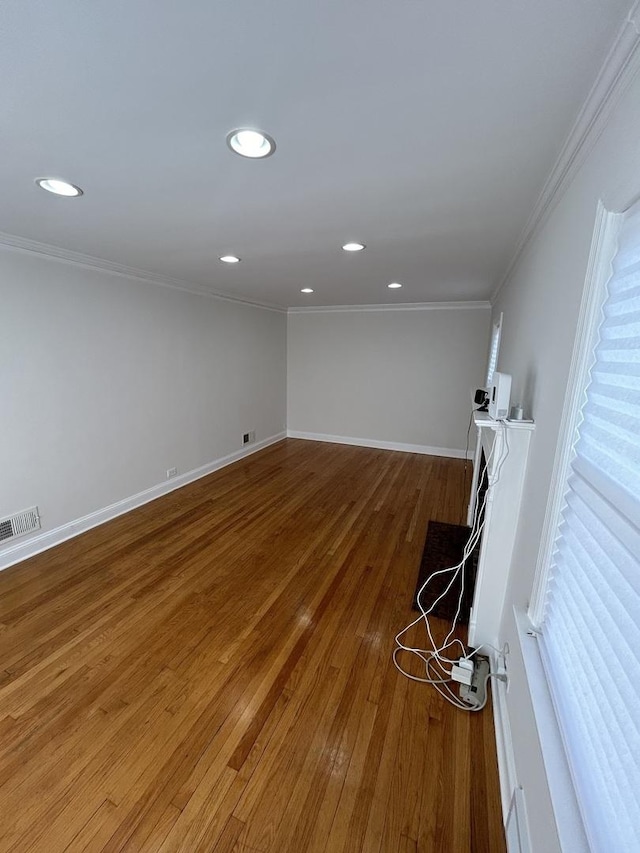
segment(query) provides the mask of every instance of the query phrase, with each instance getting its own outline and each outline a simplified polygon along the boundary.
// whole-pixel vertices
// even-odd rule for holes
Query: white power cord
[[[454,681],[452,677],[452,668],[460,659],[469,660],[482,649],[491,648],[499,654],[504,652],[488,644],[484,644],[468,652],[460,639],[453,637],[463,601],[465,582],[464,565],[479,541],[484,525],[484,513],[489,489],[497,484],[504,464],[509,454],[509,449],[506,426],[503,421],[498,421],[502,428],[503,444],[503,451],[497,464],[495,474],[486,490],[480,506],[479,499],[483,481],[493,456],[496,445],[495,441],[479,477],[474,506],[474,516],[470,534],[464,548],[462,558],[457,565],[433,572],[425,581],[416,595],[416,602],[422,614],[402,629],[395,637],[396,647],[393,652],[394,665],[404,675],[411,680],[430,684],[448,701],[460,710],[473,711],[482,710],[486,703],[486,684],[495,674],[490,672],[485,679],[485,700],[481,705],[473,707],[463,702],[453,691],[449,685]],[[435,643],[429,622],[429,615],[441,599],[445,597],[461,573],[461,586],[456,610],[450,630],[440,646]],[[427,609],[423,607],[421,597],[430,582],[434,577],[451,572],[452,576],[446,587]],[[424,620],[431,648],[425,649],[405,645],[401,639],[411,628]],[[425,677],[415,676],[405,670],[398,662],[397,655],[402,651],[409,652],[419,658],[425,665]],[[453,660],[445,653],[456,646],[460,647],[462,654]]]

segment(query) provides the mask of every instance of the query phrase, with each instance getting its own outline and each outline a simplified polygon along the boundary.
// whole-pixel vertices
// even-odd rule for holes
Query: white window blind
[[[499,352],[500,344],[502,321],[503,314],[500,314],[500,317],[497,322],[493,324],[488,365],[487,369],[486,388],[490,388],[494,372],[497,368],[497,364]]]
[[[637,205],[623,221],[611,277],[608,281],[567,486],[551,567],[540,639],[541,650],[589,842],[594,851],[640,851],[640,209]]]

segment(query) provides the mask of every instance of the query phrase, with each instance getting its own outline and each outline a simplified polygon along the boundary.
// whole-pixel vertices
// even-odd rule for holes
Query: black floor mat
[[[419,611],[416,599],[417,593],[429,575],[436,571],[453,566],[460,562],[470,533],[470,528],[466,526],[430,521],[428,527],[418,579],[414,596],[413,609]],[[472,604],[477,568],[479,545],[468,559],[465,566],[465,591],[457,624],[468,624],[470,609]],[[432,612],[433,616],[452,621],[456,612],[460,591],[461,573],[448,592],[438,603]],[[452,573],[445,573],[434,578],[430,581],[421,597],[422,606],[427,610],[435,599],[441,594],[451,580]]]

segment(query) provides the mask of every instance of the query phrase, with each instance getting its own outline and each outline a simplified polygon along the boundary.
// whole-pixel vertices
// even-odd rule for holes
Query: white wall
[[[464,452],[470,407],[470,389],[483,384],[485,377],[490,313],[487,308],[460,308],[453,309],[325,311],[290,312],[288,318],[288,429],[295,432]]]
[[[530,597],[550,485],[564,399],[598,200],[611,210],[624,211],[640,193],[640,79],[636,78],[616,105],[601,136],[536,237],[532,240],[496,302],[494,315],[505,312],[498,368],[513,375],[513,397],[524,400],[526,412],[536,418],[536,432],[533,436],[522,512],[516,542],[516,558],[503,619],[501,639],[511,644],[510,689],[507,698],[519,782],[524,787],[535,851],[551,853],[559,848],[528,688],[524,677],[512,606],[526,608]]]
[[[0,384],[2,405],[0,455],[0,517],[36,504],[41,510],[43,530],[50,530],[165,481],[167,469],[176,466],[180,475],[241,449],[243,431],[255,430],[257,443],[284,431],[286,418],[286,316],[282,313],[189,293],[0,247]]]

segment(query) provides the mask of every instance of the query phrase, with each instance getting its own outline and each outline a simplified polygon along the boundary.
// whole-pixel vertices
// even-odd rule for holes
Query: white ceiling
[[[0,120],[1,231],[135,267],[248,300],[287,306],[474,300],[487,298],[507,266],[518,237],[621,22],[630,0],[237,0],[5,0],[0,7]],[[276,155],[264,161],[244,161],[225,147],[226,132],[239,126],[258,126],[276,137]],[[33,184],[38,176],[61,176],[85,189],[78,200],[56,198]],[[364,240],[368,250],[354,256],[340,251],[342,242]],[[240,254],[243,263],[229,268],[216,260],[223,253]],[[387,282],[402,281],[403,290],[387,290]],[[298,291],[306,285],[316,290],[308,297]]]

